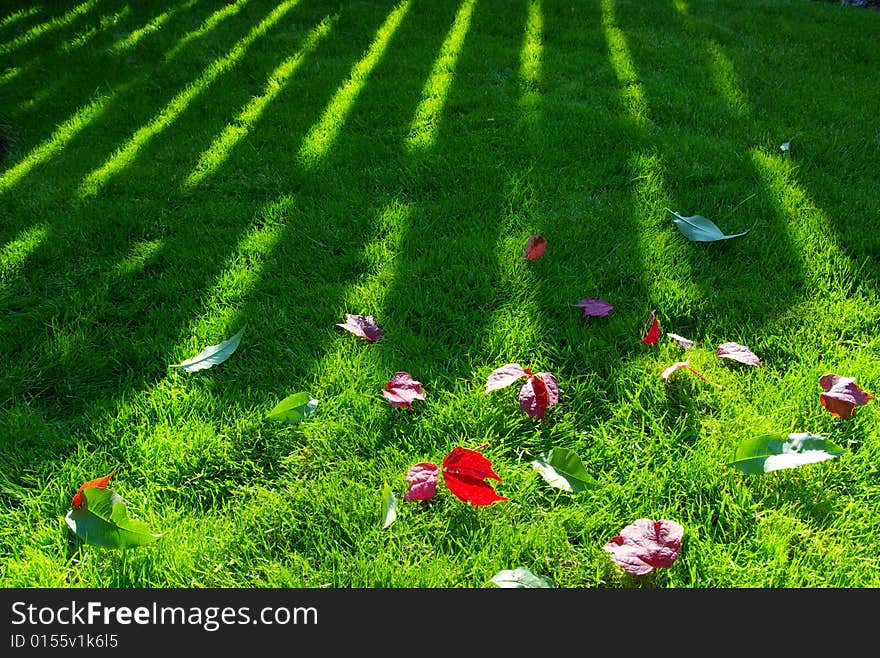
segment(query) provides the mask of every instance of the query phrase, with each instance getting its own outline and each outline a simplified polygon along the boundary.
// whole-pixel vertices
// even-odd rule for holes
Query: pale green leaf
[[[244,329],[243,328],[230,338],[216,345],[211,345],[206,347],[197,355],[178,364],[173,364],[168,367],[174,368],[182,368],[188,372],[193,372],[210,368],[225,361],[235,352],[239,345]]]
[[[314,412],[318,405],[318,400],[312,399],[307,392],[301,392],[288,396],[272,409],[267,416],[267,419],[283,421],[293,424],[299,423]]]
[[[129,517],[126,502],[116,492],[109,489],[94,487],[87,487],[81,492],[85,502],[80,508],[70,510],[64,519],[73,532],[87,543],[103,547],[124,549],[148,544],[157,540],[162,535],[153,533],[141,519]]]
[[[390,486],[385,482],[383,489],[383,502],[382,507],[383,529],[388,528],[397,519],[397,501],[394,493]]]
[[[526,568],[517,568],[510,570],[504,570],[497,573],[490,581],[500,588],[554,588],[555,584],[552,580],[544,576],[540,576],[535,574]]]
[[[748,229],[742,232],[730,235],[725,234],[711,221],[700,215],[690,216],[691,217],[684,216],[677,212],[670,211],[674,216],[673,221],[684,235],[692,241],[703,242],[713,242],[742,236],[748,233]]]
[[[808,433],[797,433],[789,434],[786,440],[780,435],[767,433],[741,442],[737,447],[734,460],[728,464],[743,472],[753,474],[761,474],[778,470],[792,468],[833,459],[844,454],[844,450],[830,441],[819,435]]]
[[[550,486],[577,493],[598,487],[600,483],[587,472],[579,456],[573,451],[567,448],[556,447],[544,453],[539,454],[536,460],[531,462],[532,467],[541,474]]]

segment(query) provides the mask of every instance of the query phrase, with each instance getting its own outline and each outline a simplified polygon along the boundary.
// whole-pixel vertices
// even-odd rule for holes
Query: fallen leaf
[[[525,568],[516,568],[512,570],[504,570],[500,571],[492,577],[491,582],[500,588],[554,588],[555,584],[552,580],[544,576],[537,575]]]
[[[780,150],[784,153],[790,153],[790,141],[786,141],[780,145]]]
[[[556,447],[538,455],[536,459],[531,462],[533,469],[539,472],[546,482],[553,487],[577,493],[601,486],[586,470],[579,456],[572,450],[562,447]]]
[[[665,380],[668,381],[672,374],[678,370],[682,369],[686,369],[688,370],[701,379],[714,386],[716,385],[710,381],[692,367],[690,367],[689,359],[682,362],[675,363],[670,366],[661,373],[661,377]]]
[[[540,234],[534,234],[528,239],[523,256],[525,260],[533,260],[539,258],[545,253],[547,244],[546,238]]]
[[[389,484],[385,481],[383,488],[383,500],[382,509],[383,529],[387,528],[397,519],[397,501],[393,491]]]
[[[318,400],[312,399],[310,395],[306,392],[298,392],[287,397],[275,406],[269,413],[266,418],[272,420],[285,421],[292,424],[298,423],[313,413],[318,405]]]
[[[656,315],[656,310],[652,310],[647,319],[642,334],[642,340],[644,344],[649,345],[656,343],[660,337],[661,331]]]
[[[806,464],[822,462],[842,455],[844,450],[822,436],[810,433],[791,433],[785,440],[779,435],[767,433],[741,442],[737,447],[734,460],[728,464],[745,473],[760,474],[782,469],[795,468]]]
[[[712,242],[729,239],[742,236],[748,233],[748,229],[740,233],[729,235],[724,234],[714,223],[702,216],[698,215],[687,217],[669,210],[675,217],[673,220],[676,225],[685,236],[692,241],[701,242]]]
[[[392,379],[386,385],[382,392],[384,396],[393,406],[400,407],[409,407],[416,400],[425,400],[425,394],[420,382],[413,379],[408,372],[401,371],[395,373]]]
[[[540,372],[533,375],[529,373],[529,377],[520,390],[518,398],[521,409],[530,416],[545,420],[545,414],[547,409],[558,403],[559,397],[558,384],[556,379],[550,372]]]
[[[124,549],[148,544],[157,540],[161,535],[152,532],[142,520],[128,516],[126,501],[114,491],[105,488],[87,487],[81,492],[84,502],[79,509],[73,509],[68,512],[65,518],[66,523],[75,534],[88,543],[98,546]]]
[[[486,385],[485,394],[504,388],[512,384],[519,379],[528,376],[527,372],[516,363],[510,363],[496,369],[488,376]]]
[[[848,419],[853,413],[855,407],[865,404],[875,396],[863,390],[856,384],[854,378],[843,377],[830,373],[822,376],[818,382],[825,392],[820,395],[820,402],[832,415],[840,419]]]
[[[416,500],[427,500],[433,498],[436,492],[436,488],[439,469],[438,465],[428,462],[421,462],[411,467],[406,476],[406,479],[409,484],[409,488],[405,494],[405,502]]]
[[[728,342],[719,346],[716,352],[719,357],[731,359],[747,365],[751,365],[761,367],[760,360],[748,347],[732,342]]]
[[[492,469],[491,462],[479,452],[461,447],[457,447],[447,454],[442,463],[442,469],[445,483],[447,487],[457,498],[474,506],[486,506],[498,501],[504,501],[508,499],[497,494],[486,479],[494,479],[501,483],[501,479]]]
[[[672,339],[685,349],[690,349],[695,345],[700,343],[696,341],[691,340],[677,334],[673,333],[667,333],[667,336]]]
[[[355,315],[346,313],[346,323],[338,323],[336,325],[356,335],[364,338],[370,342],[374,342],[382,336],[382,331],[377,325],[373,316],[369,316]]]
[[[611,304],[604,300],[599,298],[589,298],[581,300],[572,306],[577,307],[584,308],[582,317],[592,316],[595,317],[603,317],[608,316],[613,307]]]
[[[114,468],[108,475],[91,480],[81,485],[72,499],[71,505],[74,509],[78,509],[83,504],[82,494],[83,490],[90,487],[102,488],[102,489],[107,487],[111,478],[115,472]]]
[[[680,552],[684,529],[678,522],[667,520],[654,520],[642,518],[624,528],[618,536],[614,537],[604,546],[604,550],[611,554],[611,559],[631,574],[640,576],[650,573],[654,568],[669,567],[674,563]]]
[[[194,372],[210,368],[225,361],[235,352],[239,345],[244,329],[243,328],[230,338],[216,345],[207,346],[197,355],[178,364],[172,364],[168,367],[177,368],[182,368],[188,372]]]

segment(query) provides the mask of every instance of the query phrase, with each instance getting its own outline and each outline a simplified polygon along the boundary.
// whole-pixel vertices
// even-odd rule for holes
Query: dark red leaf
[[[642,335],[642,340],[644,344],[649,345],[656,343],[661,334],[659,323],[656,316],[656,310],[652,310],[647,319],[645,325]]]
[[[428,500],[435,496],[439,467],[435,464],[427,462],[422,462],[411,467],[407,474],[406,479],[410,486],[405,495],[405,501],[418,500]]]
[[[622,530],[620,534],[605,544],[604,550],[611,554],[611,559],[633,575],[644,575],[656,568],[669,567],[674,563],[680,552],[684,529],[678,522],[666,520],[653,520],[644,518],[639,519]]]
[[[608,315],[613,308],[613,306],[603,299],[597,298],[589,298],[581,300],[572,306],[584,308],[583,317],[591,316],[598,317],[604,317]]]
[[[820,395],[820,403],[834,416],[841,419],[848,419],[853,413],[855,406],[863,405],[873,398],[873,395],[863,390],[856,384],[854,378],[841,377],[835,374],[825,374],[819,380],[820,386],[826,391]]]
[[[111,478],[115,472],[114,468],[108,475],[91,480],[81,485],[72,500],[72,507],[75,509],[79,509],[83,502],[82,492],[89,487],[93,487],[105,489],[108,485]]]
[[[479,452],[456,446],[444,459],[442,465],[444,481],[451,492],[461,500],[475,506],[485,506],[497,501],[506,501],[506,497],[499,496],[485,479],[494,479],[501,483],[501,478],[494,472],[490,461]]]
[[[545,252],[547,244],[546,238],[540,234],[533,234],[528,240],[525,248],[524,255],[524,260],[533,260],[542,256]]]
[[[354,334],[364,338],[371,342],[378,340],[382,335],[382,331],[376,324],[373,316],[369,316],[355,315],[346,313],[346,323],[337,323],[337,326],[341,327]]]
[[[425,394],[420,382],[415,380],[406,372],[400,371],[395,374],[391,381],[387,382],[385,389],[382,390],[383,395],[393,406],[402,407],[409,407],[414,400],[425,400]]]
[[[557,379],[548,372],[540,372],[530,376],[519,392],[518,398],[521,409],[531,416],[544,420],[546,411],[550,407],[558,403],[559,396]]]
[[[487,394],[492,391],[504,388],[512,384],[520,378],[528,376],[527,371],[522,368],[516,363],[510,363],[496,369],[488,376],[486,386],[485,393]]]

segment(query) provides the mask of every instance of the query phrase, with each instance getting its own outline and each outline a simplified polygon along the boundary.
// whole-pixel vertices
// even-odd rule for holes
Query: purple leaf
[[[819,382],[825,392],[820,395],[820,403],[834,416],[841,419],[846,419],[851,416],[856,406],[863,405],[873,398],[873,395],[863,390],[855,383],[855,378],[842,377],[838,375],[829,373],[821,377]]]
[[[611,559],[633,575],[644,575],[649,573],[655,568],[668,567],[672,565],[680,552],[684,529],[678,522],[667,520],[653,520],[644,518],[639,519],[622,530],[620,535],[614,537],[604,546],[604,550],[611,554]]]
[[[604,317],[608,315],[613,308],[611,304],[604,300],[599,298],[589,298],[581,300],[572,306],[584,308],[583,317],[591,316],[598,317]]]
[[[556,378],[548,372],[540,372],[530,376],[519,392],[518,398],[521,409],[530,416],[539,418],[544,422],[546,410],[557,403],[559,398],[558,385]]]
[[[337,326],[341,327],[354,334],[364,338],[371,342],[378,340],[382,335],[382,331],[376,324],[373,316],[366,316],[350,314],[346,313],[346,323],[337,323]]]
[[[405,495],[405,501],[418,500],[427,500],[434,497],[436,490],[439,468],[436,464],[425,462],[421,462],[411,467],[407,474],[406,479],[410,486]]]
[[[395,374],[391,381],[388,382],[382,392],[384,396],[393,406],[400,407],[409,407],[414,400],[425,400],[424,391],[420,382],[413,380],[409,373],[401,371]]]
[[[488,376],[487,380],[485,393],[487,394],[492,391],[504,388],[512,384],[520,378],[528,376],[525,370],[515,363],[510,363],[496,369]]]
[[[760,360],[757,356],[746,347],[733,342],[728,342],[719,346],[716,353],[719,357],[731,359],[747,365],[751,365],[761,367]]]

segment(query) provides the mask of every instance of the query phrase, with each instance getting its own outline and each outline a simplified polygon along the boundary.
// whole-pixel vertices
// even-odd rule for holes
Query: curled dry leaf
[[[624,528],[620,534],[605,544],[604,550],[611,554],[611,559],[631,574],[640,576],[648,574],[655,568],[669,567],[674,563],[680,552],[684,529],[678,522],[667,520],[654,520],[642,518]]]
[[[673,373],[681,369],[686,369],[704,381],[712,385],[715,385],[692,367],[690,367],[689,359],[682,362],[675,363],[670,366],[661,373],[661,377],[667,382]]]
[[[439,468],[436,464],[428,462],[421,462],[411,467],[406,476],[406,479],[409,484],[409,488],[405,494],[404,500],[407,502],[414,500],[427,500],[433,498],[436,492],[436,488]]]
[[[407,407],[411,406],[414,400],[425,400],[425,394],[420,382],[413,379],[408,372],[400,371],[395,373],[391,381],[387,382],[385,389],[382,390],[383,396],[388,400],[391,405],[398,407]]]
[[[374,342],[382,337],[382,331],[377,325],[373,316],[369,316],[355,315],[346,313],[346,323],[338,323],[336,325],[356,335],[364,338],[370,342]]]
[[[498,501],[507,501],[506,497],[498,495],[486,480],[491,479],[501,482],[501,478],[493,471],[491,462],[479,452],[461,447],[457,447],[447,454],[442,463],[444,481],[447,487],[457,498],[474,506],[486,506]]]
[[[748,365],[761,367],[760,359],[747,347],[733,342],[728,342],[719,346],[716,352],[719,357],[726,358]]]
[[[546,252],[547,240],[542,234],[533,234],[528,240],[524,252],[523,258],[526,260],[533,260],[542,256]]]
[[[611,304],[604,300],[599,298],[587,298],[579,301],[575,304],[571,306],[576,307],[584,308],[582,317],[592,316],[595,317],[607,317],[613,308]]]
[[[659,339],[661,332],[659,324],[656,315],[656,310],[652,310],[649,315],[645,323],[645,326],[642,332],[642,342],[647,345],[655,344]]]
[[[825,391],[820,396],[820,401],[823,407],[829,411],[835,417],[841,419],[847,419],[852,416],[855,406],[865,405],[869,400],[873,399],[873,395],[863,390],[856,384],[854,378],[844,377],[830,373],[822,376],[819,381],[820,385]]]
[[[685,349],[691,349],[694,345],[701,344],[697,341],[694,341],[674,333],[667,333],[667,336],[676,342]]]

